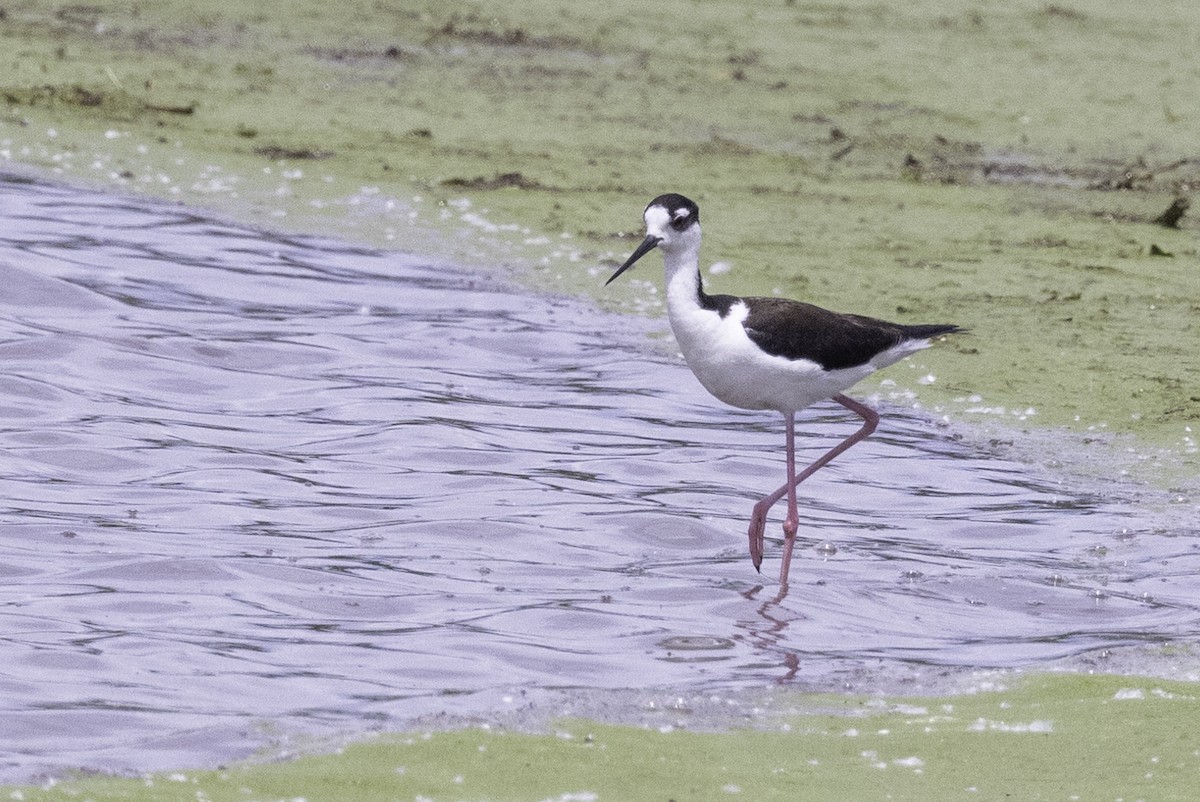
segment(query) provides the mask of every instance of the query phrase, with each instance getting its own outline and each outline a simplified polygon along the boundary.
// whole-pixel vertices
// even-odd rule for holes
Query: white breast
[[[689,366],[706,389],[723,402],[740,408],[795,411],[842,392],[876,370],[871,364],[827,372],[811,360],[793,360],[765,354],[746,334],[743,323],[748,312],[744,304],[736,304],[725,317],[698,305],[668,304],[669,316],[676,339]]]

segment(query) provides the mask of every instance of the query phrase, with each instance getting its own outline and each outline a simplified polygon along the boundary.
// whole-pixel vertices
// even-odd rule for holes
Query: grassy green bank
[[[1200,762],[1200,739],[1193,726],[1200,709],[1196,685],[1105,676],[1051,675],[966,695],[937,699],[802,697],[804,711],[770,719],[762,728],[716,733],[663,728],[645,729],[571,721],[559,722],[551,733],[541,735],[476,728],[391,735],[345,746],[332,754],[134,778],[85,777],[21,788],[0,788],[2,797],[23,800],[127,800],[241,802],[247,800],[370,801],[375,800],[569,800],[676,801],[730,799],[779,800],[937,800],[962,799],[1085,800],[1190,799]]]
[[[1178,197],[1189,197],[1200,175],[1195,147],[1197,66],[1178,57],[1200,42],[1200,19],[1189,2],[952,3],[744,3],[716,0],[572,4],[533,0],[511,4],[292,0],[246,4],[211,0],[74,3],[8,0],[0,10],[0,163],[35,165],[66,177],[203,205],[272,225],[327,232],[451,256],[486,268],[502,263],[550,290],[597,292],[603,270],[630,249],[644,202],[664,190],[696,196],[704,209],[707,263],[723,263],[711,283],[716,290],[797,296],[832,307],[905,320],[957,321],[973,331],[877,382],[859,388],[919,400],[958,419],[1072,432],[1116,443],[1094,452],[1094,474],[1132,473],[1164,485],[1193,486],[1199,463],[1200,392],[1190,377],[1200,374],[1200,271],[1194,214],[1169,227],[1152,222]],[[655,309],[657,271],[642,268],[637,279],[603,296],[615,306]]]

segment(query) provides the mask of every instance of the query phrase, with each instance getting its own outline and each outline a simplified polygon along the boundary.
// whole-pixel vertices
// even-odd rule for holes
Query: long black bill
[[[631,267],[642,257],[647,253],[652,250],[661,242],[661,238],[649,234],[619,269],[606,281],[605,287]]]

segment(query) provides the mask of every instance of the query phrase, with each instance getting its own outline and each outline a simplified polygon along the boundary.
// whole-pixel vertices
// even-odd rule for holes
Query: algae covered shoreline
[[[777,799],[844,800],[1187,798],[1200,756],[1190,732],[1198,702],[1194,684],[1123,677],[1064,674],[982,684],[971,693],[937,698],[808,696],[776,700],[774,714],[719,732],[677,725],[693,700],[678,700],[678,711],[664,710],[661,724],[641,727],[564,718],[537,732],[487,725],[386,734],[342,745],[317,744],[217,768],[144,774],[136,777],[70,776],[22,788],[0,787],[13,800],[208,800],[287,799],[324,800],[467,799],[596,802],[603,800]]]
[[[535,1],[497,9],[485,4],[264,3],[251,8],[223,2],[72,5],[28,0],[5,6],[0,31],[6,77],[0,87],[0,159],[82,181],[179,200],[297,230],[313,230],[453,257],[489,270],[501,263],[543,290],[598,293],[599,278],[633,243],[644,201],[664,190],[682,191],[702,204],[713,291],[788,295],[837,309],[908,321],[948,320],[973,332],[859,387],[859,392],[919,403],[959,421],[1069,430],[1090,438],[1119,438],[1092,471],[1104,475],[1113,452],[1127,451],[1130,474],[1169,487],[1195,484],[1200,393],[1187,378],[1199,371],[1196,223],[1186,212],[1172,227],[1152,222],[1200,178],[1194,151],[1193,73],[1171,60],[1196,42],[1200,24],[1182,3],[1132,9],[1121,3],[1021,4],[985,10],[971,4],[854,5],[670,2],[651,13],[632,3],[590,8]],[[599,298],[614,308],[657,309],[657,272],[644,270],[628,285]]]

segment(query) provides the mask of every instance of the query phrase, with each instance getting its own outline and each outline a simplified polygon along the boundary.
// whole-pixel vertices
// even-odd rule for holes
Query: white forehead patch
[[[644,214],[644,218],[648,232],[662,232],[669,224],[671,220],[671,216],[667,209],[661,206],[655,205],[647,208]]]

